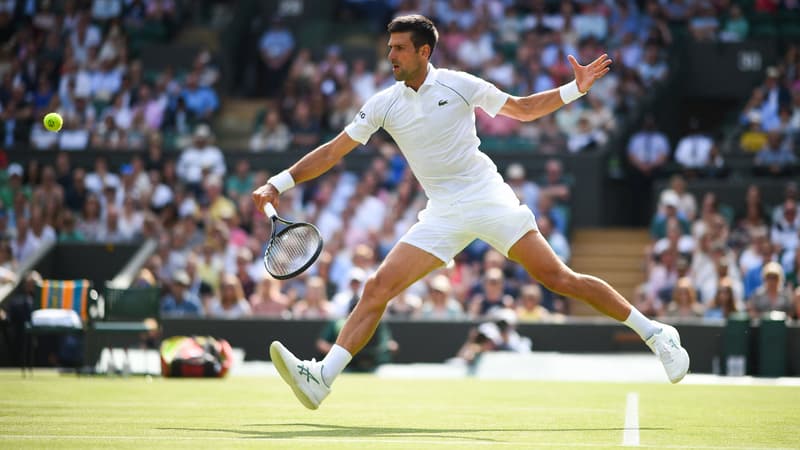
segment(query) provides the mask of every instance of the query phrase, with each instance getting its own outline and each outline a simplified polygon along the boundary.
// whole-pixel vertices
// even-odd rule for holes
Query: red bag
[[[218,339],[208,336],[175,336],[163,340],[160,350],[162,373],[163,377],[225,377],[232,364],[232,350],[230,345],[226,340]]]

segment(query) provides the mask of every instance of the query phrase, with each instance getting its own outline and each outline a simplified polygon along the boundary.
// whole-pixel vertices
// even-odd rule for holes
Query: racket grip
[[[271,203],[266,203],[263,209],[265,214],[270,218],[271,218],[277,215],[277,211]]]

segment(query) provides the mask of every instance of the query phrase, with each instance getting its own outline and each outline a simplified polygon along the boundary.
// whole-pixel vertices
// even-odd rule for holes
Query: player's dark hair
[[[426,17],[417,14],[398,16],[391,21],[387,27],[389,33],[406,32],[411,32],[411,40],[414,46],[417,50],[424,45],[429,45],[431,55],[432,55],[439,37],[438,31],[432,21]]]

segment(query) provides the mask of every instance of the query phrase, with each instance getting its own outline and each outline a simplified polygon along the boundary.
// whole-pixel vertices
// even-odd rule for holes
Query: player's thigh
[[[572,274],[572,270],[561,261],[538,230],[530,230],[515,242],[509,250],[508,257],[522,265],[530,275],[552,290],[560,290],[563,280]]]
[[[366,290],[377,290],[388,300],[401,292],[409,286],[432,271],[444,265],[443,261],[435,255],[413,245],[401,241],[392,249],[381,264],[373,277],[368,283]]]
[[[530,231],[537,229],[534,216],[530,209],[522,205],[514,197],[515,205],[513,202],[495,203],[486,204],[479,208],[470,222],[470,227],[475,235],[489,244],[505,256],[510,256],[510,249],[525,235]]]

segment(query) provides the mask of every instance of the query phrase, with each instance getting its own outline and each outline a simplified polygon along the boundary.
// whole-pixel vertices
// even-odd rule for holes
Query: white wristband
[[[277,189],[280,194],[291,188],[295,186],[295,182],[292,176],[288,170],[285,170],[268,179],[267,183],[273,185]]]
[[[561,99],[564,104],[568,104],[586,94],[585,92],[580,92],[578,88],[577,82],[574,80],[571,82],[563,85],[559,87],[559,92]]]

